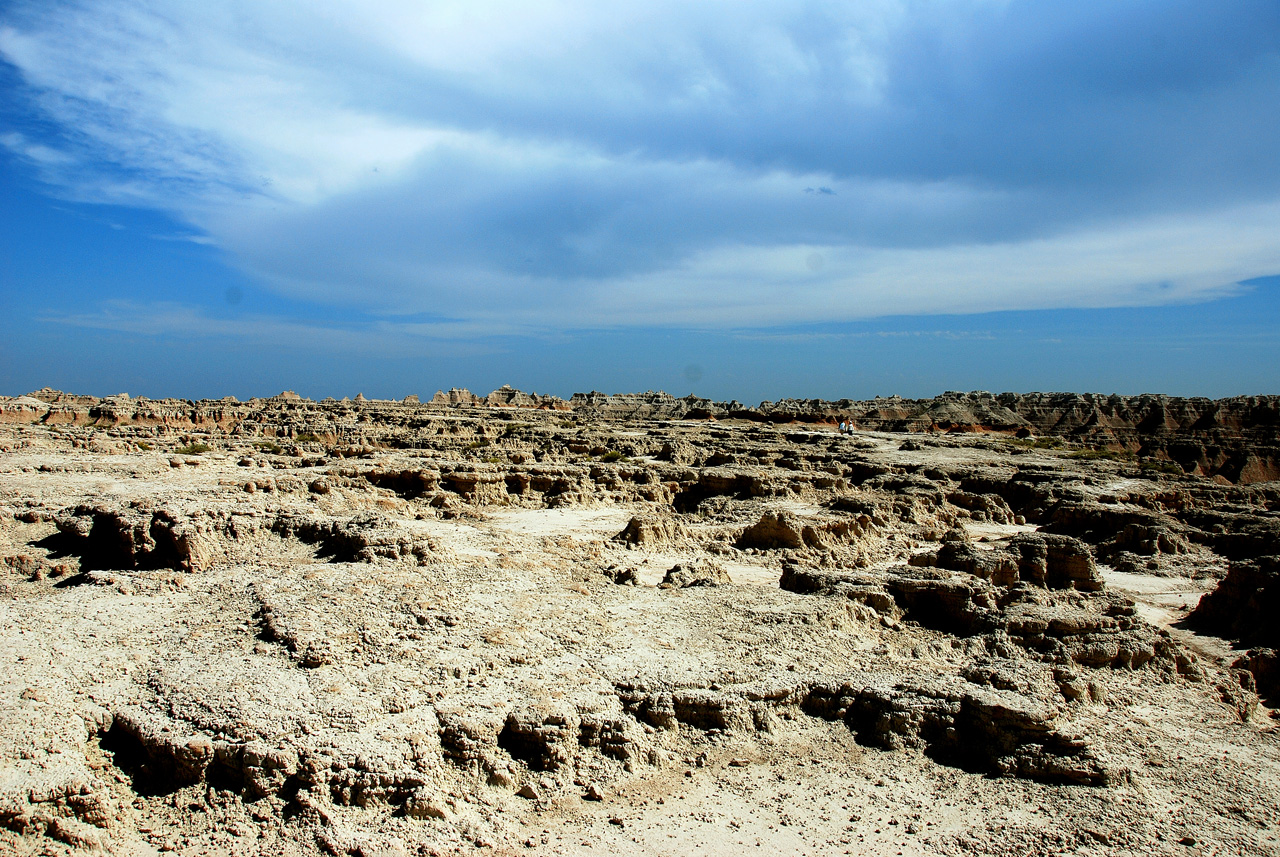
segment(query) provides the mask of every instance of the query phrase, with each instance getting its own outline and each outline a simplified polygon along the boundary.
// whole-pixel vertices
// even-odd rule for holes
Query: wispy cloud
[[[0,55],[20,73],[29,109],[52,131],[4,130],[0,142],[70,198],[163,208],[192,226],[192,240],[216,242],[246,273],[286,295],[395,315],[431,312],[493,327],[514,319],[543,328],[639,324],[768,325],[896,314],[1152,304],[1212,299],[1243,279],[1280,272],[1280,57],[1280,10],[1265,0],[1229,5],[1082,2],[1059,7],[1003,0],[968,0],[944,5],[894,0],[867,3],[725,2],[516,3],[310,2],[193,4],[176,0],[85,0],[76,4],[18,3],[0,15]]]
[[[210,236],[199,234],[153,234],[149,236],[152,240],[170,242],[177,242],[190,243],[207,246],[216,246],[218,242]]]
[[[48,314],[37,319],[43,323],[160,338],[183,338],[306,350],[310,352],[325,350],[390,357],[423,355],[441,343],[447,343],[451,355],[482,354],[501,349],[493,343],[501,337],[525,332],[517,326],[498,327],[462,321],[359,321],[340,324],[286,318],[261,314],[248,314],[232,317],[218,317],[199,307],[170,302],[144,303],[110,300],[80,313]]]
[[[42,167],[55,168],[72,162],[74,158],[66,153],[42,144],[33,142],[22,134],[15,132],[0,134],[0,144],[11,153]]]
[[[950,341],[993,340],[997,338],[994,332],[987,330],[944,329],[940,330],[847,330],[835,331],[813,330],[772,330],[751,329],[732,334],[737,340],[758,342],[804,344],[825,341],[837,341],[867,339],[895,339],[946,340]]]

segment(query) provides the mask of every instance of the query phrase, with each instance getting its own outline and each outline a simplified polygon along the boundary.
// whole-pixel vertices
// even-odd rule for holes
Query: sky
[[[276,394],[396,398],[459,386],[483,393],[504,384],[544,393],[657,390],[722,399],[925,397],[949,390],[1118,392],[1213,396],[1280,393],[1280,6],[1275,0],[1042,2],[979,0],[510,2],[262,0],[0,0],[0,395],[48,386],[80,392],[193,398]]]

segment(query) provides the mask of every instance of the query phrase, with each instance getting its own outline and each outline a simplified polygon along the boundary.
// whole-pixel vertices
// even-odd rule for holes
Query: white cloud
[[[1280,269],[1280,203],[1203,214],[1194,218],[1156,218],[1135,223],[1115,223],[1088,230],[1013,243],[960,245],[926,248],[891,248],[799,246],[719,249],[696,257],[679,269],[619,281],[595,293],[597,301],[579,313],[606,318],[625,311],[634,323],[661,323],[673,304],[682,303],[682,320],[697,324],[762,325],[894,315],[974,313],[1002,310],[1131,306],[1193,302],[1237,293],[1237,282]],[[826,262],[815,272],[809,258],[817,252]]]
[[[11,132],[4,134],[0,134],[0,144],[13,153],[38,165],[49,167],[60,166],[71,162],[73,158],[66,153],[42,144],[32,142],[23,135],[16,132]]]
[[[1013,14],[1005,1],[948,4],[945,55],[937,54],[936,4],[904,0],[854,4],[781,2],[552,2],[310,2],[195,4],[170,0],[88,0],[73,6],[22,5],[0,29],[0,56],[18,68],[42,114],[61,131],[47,140],[8,130],[0,139],[70,197],[168,209],[227,250],[244,269],[281,292],[315,301],[358,304],[386,314],[432,312],[491,325],[514,317],[543,326],[622,324],[760,325],[897,314],[1157,303],[1211,298],[1241,279],[1280,272],[1280,178],[1263,174],[1251,185],[1231,175],[1201,193],[1206,174],[1180,175],[1176,159],[1223,159],[1220,135],[1193,154],[1194,133],[1112,180],[1074,150],[1060,151],[1063,127],[1084,147],[1092,133],[1115,150],[1130,137],[1105,138],[1121,103],[1080,107],[1070,81],[1041,100],[1062,99],[1063,118],[1018,119],[1040,108],[1017,92],[1018,68],[984,66],[986,43]],[[1239,88],[1257,70],[1245,60],[1214,115],[1245,121],[1264,97]],[[1155,82],[1166,112],[1181,88],[1212,100],[1214,86],[1180,87]],[[974,131],[964,110],[1008,124]],[[1072,186],[1073,169],[1090,177]]]
[[[329,351],[402,357],[421,357],[430,353],[432,343],[448,342],[450,355],[485,354],[493,349],[483,344],[483,340],[527,332],[518,325],[498,326],[465,322],[355,322],[346,324],[283,318],[262,313],[218,318],[199,307],[172,302],[144,303],[108,299],[88,311],[45,315],[38,320],[45,323],[154,337],[177,337],[226,341],[309,351]]]

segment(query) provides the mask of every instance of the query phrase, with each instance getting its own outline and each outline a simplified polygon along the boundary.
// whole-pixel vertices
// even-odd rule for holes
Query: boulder
[[[631,518],[626,528],[614,537],[615,541],[641,548],[658,549],[688,540],[689,534],[687,529],[673,518],[647,515],[639,515]]]
[[[726,570],[717,563],[708,561],[704,562],[685,564],[678,564],[669,569],[664,576],[662,585],[674,588],[684,588],[700,586],[716,586],[727,585],[732,582]]]

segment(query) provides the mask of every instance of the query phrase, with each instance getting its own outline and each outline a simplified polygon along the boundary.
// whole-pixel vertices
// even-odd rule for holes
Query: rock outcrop
[[[436,393],[430,402],[355,400],[313,402],[291,395],[245,402],[74,396],[46,388],[18,398],[0,397],[0,423],[207,430],[286,440],[313,437],[342,443],[385,442],[390,428],[407,427],[425,418],[458,410],[559,411],[587,421],[737,419],[766,424],[804,423],[828,428],[842,421],[861,430],[900,432],[997,434],[1015,438],[1061,438],[1087,447],[1131,455],[1151,466],[1219,479],[1237,485],[1280,479],[1280,396],[1253,396],[1216,400],[1148,395],[946,393],[933,399],[819,400],[785,399],[749,407],[735,401],[717,402],[693,396],[677,398],[658,391],[634,394],[575,393],[569,400],[503,387],[483,397],[460,389]],[[379,438],[370,437],[371,424],[384,426]]]
[[[1213,591],[1204,595],[1188,618],[1188,623],[1255,648],[1236,661],[1235,666],[1249,671],[1254,678],[1258,692],[1263,698],[1274,699],[1280,696],[1280,659],[1275,652],[1280,643],[1280,556],[1270,556],[1252,560],[1233,562],[1223,579]]]
[[[694,850],[711,835],[729,847],[834,850],[1036,853],[1092,849],[1155,853],[1193,832],[1209,851],[1269,853],[1280,775],[1266,729],[1241,728],[1263,698],[1276,702],[1275,569],[1280,485],[1230,479],[1215,451],[1188,470],[1156,455],[1161,439],[1266,457],[1268,399],[1209,407],[1199,400],[952,394],[926,401],[724,403],[654,394],[550,400],[504,388],[484,397],[454,390],[429,403],[356,398],[313,402],[290,393],[245,402],[79,397],[46,390],[0,404],[0,853],[173,851],[327,854]],[[837,417],[911,436],[832,430]],[[1188,623],[1175,608],[1209,591]],[[1204,631],[1241,643],[1229,657]],[[986,812],[1027,821],[995,829]]]
[[[1202,625],[1233,639],[1237,639],[1248,645],[1280,646],[1280,556],[1270,556],[1257,559],[1232,563],[1226,575],[1215,590],[1203,596],[1195,610],[1188,618],[1190,622]]]
[[[911,565],[930,566],[964,572],[1000,586],[1010,586],[1020,582],[1053,589],[1073,588],[1085,591],[1101,591],[1104,586],[1089,548],[1084,542],[1069,536],[1046,533],[1030,533],[1016,535],[1005,548],[980,550],[959,531],[953,531],[945,537],[943,546],[935,554],[920,554],[911,558]]]
[[[706,561],[695,564],[678,564],[668,569],[663,578],[662,585],[677,588],[683,588],[705,586],[720,586],[727,585],[732,582],[728,572],[720,565],[712,561]]]

